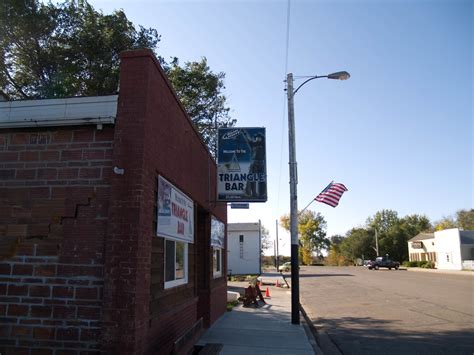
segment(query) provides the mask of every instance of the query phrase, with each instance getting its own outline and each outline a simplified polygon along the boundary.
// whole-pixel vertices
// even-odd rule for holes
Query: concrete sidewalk
[[[291,294],[289,289],[263,285],[262,289],[263,295],[268,287],[271,297],[265,299],[267,304],[260,303],[260,308],[250,307],[246,308],[240,304],[225,314],[206,331],[196,344],[202,346],[209,343],[216,343],[224,345],[220,354],[296,354],[316,354],[317,347],[308,331],[303,325],[305,319],[301,316],[301,325],[291,325]],[[238,287],[240,292],[248,286],[248,282],[228,282],[229,289],[234,290]]]
[[[412,272],[423,272],[427,273],[444,274],[456,275],[463,276],[467,276],[474,277],[474,271],[472,270],[454,270],[434,269],[427,269],[419,267],[410,267],[405,269]]]

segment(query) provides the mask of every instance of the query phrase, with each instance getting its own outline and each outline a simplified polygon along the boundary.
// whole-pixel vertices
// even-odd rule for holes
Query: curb
[[[317,343],[317,333],[309,318],[303,308],[301,304],[300,305],[300,312],[303,316],[303,320],[302,324],[310,344],[313,348],[314,352],[319,355],[319,354],[324,355],[324,353]]]
[[[338,346],[333,341],[327,333],[323,330],[317,330],[309,317],[304,309],[302,304],[300,302],[300,311],[303,316],[304,320],[304,328],[307,333],[308,339],[310,343],[313,347],[315,354],[330,355],[343,355]]]
[[[434,269],[427,269],[416,267],[410,267],[405,269],[408,271],[413,272],[440,274],[448,275],[465,276],[474,276],[474,271],[472,270],[454,270]]]

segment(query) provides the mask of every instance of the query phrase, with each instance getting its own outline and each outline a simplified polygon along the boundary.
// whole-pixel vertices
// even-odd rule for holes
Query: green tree
[[[444,217],[440,220],[434,223],[434,230],[437,231],[439,231],[452,228],[456,228],[458,227],[458,223],[457,222],[453,217],[449,216],[448,217]]]
[[[337,246],[341,244],[344,241],[345,237],[341,235],[334,235],[330,237],[330,242],[331,246]]]
[[[395,230],[400,223],[400,220],[396,211],[388,209],[384,209],[377,212],[373,217],[369,217],[366,222],[368,232],[373,236],[373,246],[375,246],[375,232],[378,236],[379,254],[384,255],[388,254],[393,258],[394,242]]]
[[[419,233],[430,229],[431,225],[428,217],[421,215],[414,214],[399,218],[397,212],[392,210],[383,210],[376,213],[374,216],[367,219],[367,228],[373,236],[375,233],[375,229],[378,231],[379,251],[380,255],[389,255],[393,260],[403,261],[408,259],[408,252],[407,241]]]
[[[167,71],[168,77],[197,129],[201,134],[203,139],[213,154],[217,149],[217,127],[232,127],[236,121],[229,116],[229,109],[226,105],[226,96],[222,93],[225,88],[224,83],[225,74],[221,72],[217,73],[212,72],[208,66],[206,58],[202,58],[200,62],[189,62],[185,63],[184,67],[180,67],[178,61],[174,60]]]
[[[146,48],[156,51],[161,38],[154,28],[135,27],[122,10],[117,10],[107,16],[96,10],[85,0],[67,0],[61,4],[43,3],[36,0],[3,0],[0,10],[0,95],[15,99],[57,98],[70,96],[103,95],[117,93],[119,81],[119,55],[123,50]],[[163,58],[158,57],[186,110],[211,152],[215,153],[215,127],[234,126],[235,120],[231,120],[224,93],[224,73],[214,73],[210,69],[205,58],[198,62],[185,63],[184,67],[180,67],[177,57],[167,63]]]
[[[440,231],[445,229],[456,228],[460,228],[466,230],[474,230],[474,209],[469,210],[460,210],[456,212],[455,217],[451,216],[443,217],[440,221],[435,222],[434,227],[434,231]]]
[[[465,230],[474,230],[474,209],[470,209],[472,210],[461,210],[456,213],[457,217],[457,223],[459,227]]]
[[[271,242],[269,234],[269,230],[264,227],[262,223],[261,228],[261,253],[263,256],[263,251],[272,247],[272,242]]]
[[[414,214],[410,215],[404,217],[399,221],[404,231],[410,238],[417,235],[421,232],[431,230],[432,226],[428,217],[423,215]]]
[[[23,98],[51,98],[82,95],[99,95],[115,93],[118,88],[119,62],[119,53],[127,49],[146,48],[154,49],[160,39],[155,29],[136,28],[127,18],[124,12],[120,10],[114,12],[110,15],[104,15],[96,10],[84,0],[66,2],[57,6],[51,3],[43,4],[36,0],[4,0],[0,10],[0,91],[14,99]]]
[[[313,252],[318,256],[321,256],[323,250],[327,250],[330,246],[330,242],[326,235],[326,222],[321,214],[308,210],[298,215],[298,229],[300,249],[300,256],[304,264],[308,265],[312,263]],[[290,215],[285,215],[280,218],[280,223],[282,227],[289,231],[290,229]]]
[[[331,237],[330,238],[330,246],[327,258],[326,259],[326,263],[327,265],[338,266],[344,266],[349,264],[349,262],[342,254],[341,249],[341,245],[344,241],[345,240],[344,236],[339,235],[335,235]]]
[[[421,232],[425,232],[431,230],[432,226],[427,216],[414,214],[401,218],[398,224],[392,228],[391,233],[392,243],[392,247],[389,252],[393,259],[400,261],[408,260],[408,249],[407,244],[408,240],[415,236]]]
[[[366,222],[367,226],[371,229],[377,229],[379,233],[383,233],[387,232],[390,228],[399,223],[398,213],[396,211],[388,209],[384,209],[377,212],[373,217],[369,217]]]
[[[340,249],[341,253],[345,258],[353,263],[358,259],[371,259],[375,258],[376,254],[374,249],[375,243],[374,235],[364,228],[354,228],[347,232],[346,236],[340,245]]]

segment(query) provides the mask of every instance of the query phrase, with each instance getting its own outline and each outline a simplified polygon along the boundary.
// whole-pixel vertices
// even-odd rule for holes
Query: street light
[[[323,76],[313,76],[305,81],[293,91],[293,74],[288,72],[287,77],[288,114],[289,155],[290,194],[290,224],[291,246],[291,272],[292,324],[300,324],[299,309],[299,272],[298,251],[299,247],[298,242],[297,219],[298,218],[297,205],[297,168],[296,163],[295,140],[294,102],[294,96],[299,89],[308,82],[315,79],[324,78],[340,80],[346,80],[350,78],[350,74],[346,71],[342,71]]]

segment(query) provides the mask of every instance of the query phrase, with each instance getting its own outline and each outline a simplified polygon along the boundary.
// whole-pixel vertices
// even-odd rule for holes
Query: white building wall
[[[418,254],[420,259],[418,260],[421,260],[421,254],[436,253],[437,249],[436,250],[436,245],[434,237],[432,237],[434,238],[421,240],[423,246],[420,250],[420,248],[413,248],[413,242],[408,242],[409,256],[409,260],[412,261],[412,258],[411,258],[413,254]],[[420,241],[415,241],[418,242]]]
[[[459,229],[455,228],[436,232],[434,233],[435,239],[435,243],[437,251],[437,268],[439,269],[462,270],[461,246]]]
[[[254,223],[228,223],[228,274],[232,273],[233,275],[248,274],[261,274],[260,253],[261,248],[260,235],[260,222]],[[240,242],[240,236],[243,235],[243,243]]]

